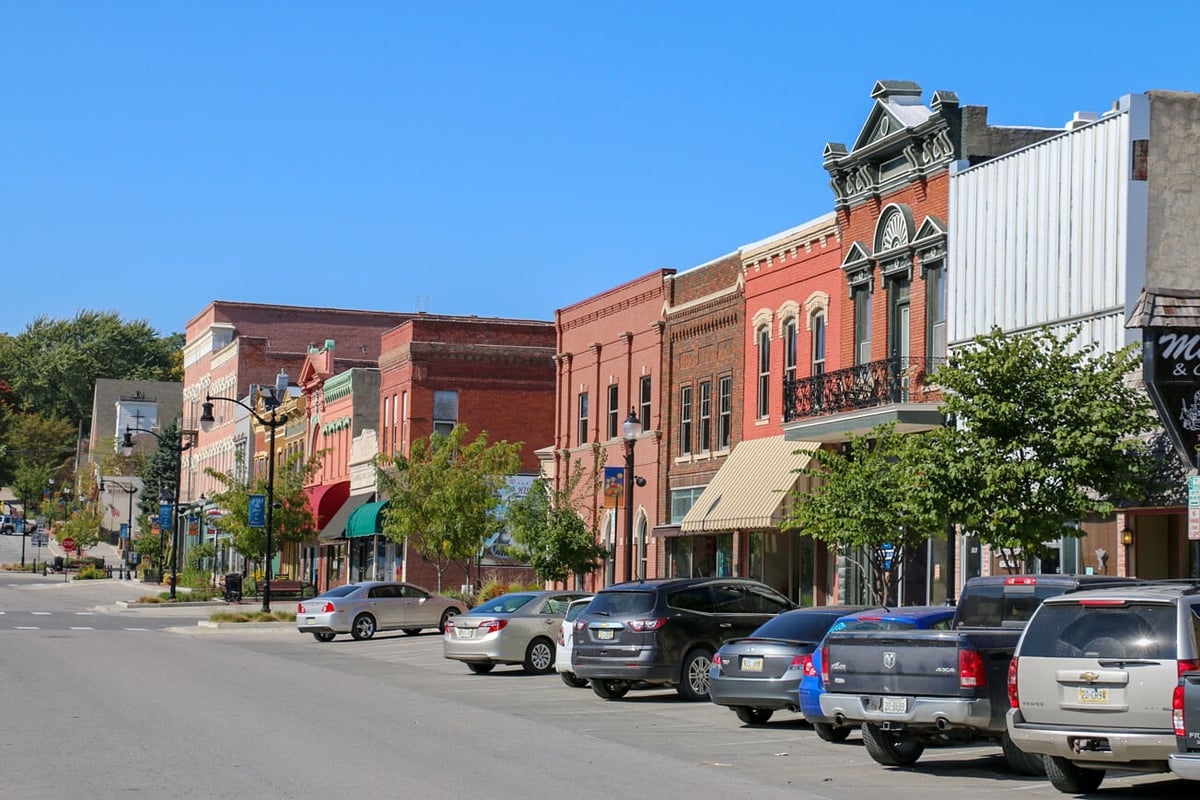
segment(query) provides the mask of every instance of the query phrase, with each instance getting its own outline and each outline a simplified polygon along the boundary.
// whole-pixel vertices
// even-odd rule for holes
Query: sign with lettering
[[[1145,383],[1147,391],[1164,426],[1182,460],[1193,468],[1197,467],[1197,449],[1200,444],[1200,329],[1188,328],[1145,328],[1143,332],[1143,358]]]
[[[251,494],[248,498],[248,527],[259,528],[265,528],[266,496],[262,494]]]
[[[1193,541],[1200,540],[1200,475],[1189,476],[1187,484],[1188,496],[1188,519],[1187,538]]]

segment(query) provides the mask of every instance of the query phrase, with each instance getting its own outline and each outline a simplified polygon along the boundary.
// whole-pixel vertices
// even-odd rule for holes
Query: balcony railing
[[[931,371],[945,362],[944,358],[897,357],[868,363],[803,379],[785,379],[783,386],[783,417],[785,422],[861,409],[903,403],[940,401],[940,391],[932,381]]]

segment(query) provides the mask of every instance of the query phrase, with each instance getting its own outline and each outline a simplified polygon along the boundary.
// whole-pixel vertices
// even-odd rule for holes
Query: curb
[[[210,629],[229,630],[282,630],[295,628],[295,622],[217,622],[209,620],[201,620],[196,623],[198,627]]]

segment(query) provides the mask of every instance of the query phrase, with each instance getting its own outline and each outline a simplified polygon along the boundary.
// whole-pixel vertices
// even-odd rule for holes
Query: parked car
[[[1196,629],[1200,613],[1200,595],[1195,584],[1169,581],[1146,581],[1118,587],[1081,591],[1046,600],[1027,625],[1009,667],[1008,688],[1011,706],[1006,722],[1012,742],[1025,753],[1043,756],[1047,775],[1054,786],[1064,793],[1085,793],[1097,790],[1108,769],[1167,772],[1170,755],[1178,751],[1172,707],[1181,674],[1200,668]]]
[[[320,642],[331,642],[337,634],[348,633],[356,640],[371,639],[377,631],[402,630],[411,636],[427,628],[444,629],[450,619],[466,610],[465,604],[456,599],[435,595],[413,584],[398,582],[364,582],[335,587],[313,598],[298,603],[296,621],[300,633],[310,633]]]
[[[578,599],[571,601],[559,628],[555,656],[555,668],[564,683],[572,688],[579,688],[587,686],[587,680],[580,678],[571,671],[571,655],[573,647],[573,630],[574,622],[586,608],[592,599],[592,594]]]
[[[709,677],[709,698],[713,703],[731,708],[742,722],[748,724],[765,724],[777,710],[799,711],[799,687],[804,670],[811,669],[812,652],[831,627],[850,611],[862,611],[865,607],[826,606],[795,609],[771,618],[746,637],[727,640],[713,656]]]
[[[828,632],[851,631],[946,630],[950,628],[956,609],[951,606],[909,606],[890,609],[872,609],[846,615],[835,622]],[[812,723],[815,731],[822,740],[831,742],[844,741],[857,725],[837,725],[834,720],[823,715],[820,705],[820,697],[825,691],[820,679],[821,665],[821,649],[819,645],[812,653],[809,662],[805,664],[798,692],[800,709],[806,721]]]
[[[1173,695],[1172,710],[1173,726],[1178,745],[1178,752],[1170,754],[1168,758],[1169,768],[1176,776],[1190,780],[1200,780],[1200,671],[1191,671],[1182,674]]]
[[[601,590],[575,623],[572,671],[581,678],[589,680],[594,693],[607,701],[622,697],[632,689],[673,687],[684,700],[707,700],[712,656],[726,640],[749,635],[772,617],[795,607],[794,603],[770,587],[753,580],[730,578],[698,578],[694,579],[663,579],[624,583]]]
[[[16,531],[17,519],[9,515],[0,515],[0,534],[9,535],[13,535]]]
[[[471,671],[478,674],[490,673],[497,664],[520,664],[529,674],[544,674],[554,670],[557,633],[571,601],[584,597],[587,593],[575,591],[530,591],[506,594],[487,601],[450,621],[443,634],[443,654],[445,658],[465,662]]]

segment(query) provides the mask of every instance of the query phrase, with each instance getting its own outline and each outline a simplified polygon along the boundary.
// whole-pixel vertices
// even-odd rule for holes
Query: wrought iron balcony
[[[783,386],[783,416],[784,422],[894,404],[936,402],[940,400],[940,390],[931,379],[930,369],[946,362],[944,358],[904,357],[876,361],[803,379],[785,379]]]

